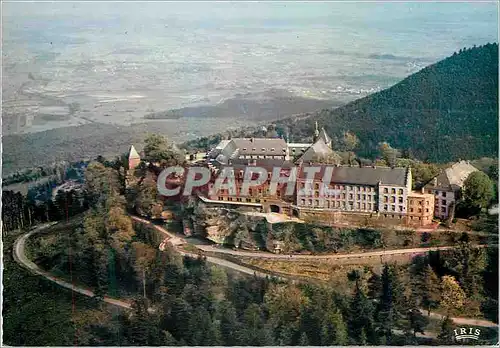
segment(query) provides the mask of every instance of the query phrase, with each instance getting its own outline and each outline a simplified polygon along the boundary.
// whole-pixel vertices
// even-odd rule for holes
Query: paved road
[[[89,297],[94,297],[95,295],[91,290],[78,286],[72,284],[54,276],[48,272],[43,270],[25,256],[25,243],[28,238],[34,234],[41,232],[45,229],[55,224],[53,223],[49,224],[45,224],[21,236],[15,241],[13,249],[13,255],[15,260],[33,273],[37,274],[63,287]],[[103,301],[110,304],[123,308],[130,309],[131,307],[130,303],[120,300],[104,296]]]
[[[14,244],[14,258],[17,262],[31,271],[63,287],[89,297],[95,297],[94,293],[90,290],[79,286],[74,285],[58,278],[43,270],[26,257],[25,252],[25,242],[31,235],[41,232],[55,223],[42,225],[19,237]],[[162,244],[171,243],[174,247],[176,251],[182,255],[197,256],[196,254],[185,252],[177,247],[187,242],[186,240],[147,220],[135,216],[131,216],[134,220],[151,225],[166,236],[165,240],[159,245],[160,250]],[[251,275],[256,275],[260,277],[266,277],[270,275],[262,272],[257,272],[250,268],[222,259],[216,257],[206,256],[207,262],[228,268],[243,273]],[[451,318],[455,324],[462,325],[490,327],[498,327],[498,325],[490,321],[459,317],[455,318]],[[104,296],[103,301],[125,309],[131,309],[131,304],[124,301]],[[417,248],[415,249],[403,249],[389,251],[392,253],[413,253],[424,252],[427,250],[435,250],[438,248]],[[309,258],[359,257],[360,254],[349,254],[345,255],[323,255],[319,256],[305,255],[296,255],[295,257],[303,256]],[[249,254],[246,252],[227,250],[232,255]],[[440,314],[431,312],[429,316],[439,319],[445,318]],[[280,255],[270,254],[268,255],[277,257],[281,256],[285,258],[290,259],[288,255]],[[434,334],[428,333],[420,337],[434,337]],[[262,253],[254,253],[250,252],[250,254],[255,254],[262,258]],[[442,247],[438,250],[445,250],[453,247]],[[371,253],[360,253],[365,256]],[[213,248],[217,251],[221,251],[221,249]],[[285,279],[282,276],[277,278]],[[381,252],[371,252],[375,254]],[[426,314],[426,310],[421,312]]]
[[[411,254],[415,255],[424,254],[429,251],[446,250],[453,249],[455,246],[431,247],[421,248],[399,249],[380,251],[361,252],[355,253],[331,254],[314,255],[292,254],[292,256],[285,254],[274,254],[267,252],[257,252],[236,250],[221,248],[209,245],[196,245],[196,247],[204,251],[207,251],[224,254],[228,254],[236,256],[241,256],[274,259],[286,259],[292,261],[298,261],[306,259],[330,259],[328,260],[337,259],[355,258],[380,257],[395,255]],[[486,247],[484,244],[478,247]]]

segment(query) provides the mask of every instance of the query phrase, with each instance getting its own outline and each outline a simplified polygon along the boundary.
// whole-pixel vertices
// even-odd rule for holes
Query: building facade
[[[423,226],[431,223],[433,219],[434,213],[434,194],[430,194],[422,192],[411,192],[408,196],[408,201],[407,224],[410,225]]]
[[[446,169],[424,186],[424,191],[429,194],[433,194],[435,198],[434,211],[434,216],[435,216],[441,219],[447,219],[460,196],[465,181],[470,174],[478,170],[467,161],[461,161],[454,164],[450,167]]]

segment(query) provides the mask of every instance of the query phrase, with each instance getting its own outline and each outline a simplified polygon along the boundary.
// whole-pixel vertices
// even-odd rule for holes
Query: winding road
[[[59,285],[60,286],[89,297],[95,297],[95,293],[86,288],[72,284],[54,276],[48,272],[43,270],[29,259],[26,255],[25,250],[25,244],[27,239],[34,234],[42,232],[57,223],[49,223],[37,227],[25,234],[17,238],[13,247],[13,254],[15,261],[35,274],[39,275]],[[333,259],[350,257],[355,258],[370,257],[383,255],[406,254],[415,254],[424,253],[431,250],[445,250],[453,248],[451,247],[428,248],[400,249],[396,250],[337,255],[294,255],[292,259],[297,258],[307,258],[311,259],[320,258],[324,259],[327,258]],[[188,256],[197,257],[197,254],[184,251],[179,247],[186,243],[185,239],[174,234],[162,227],[154,224],[147,220],[136,216],[130,216],[136,221],[152,226],[166,236],[165,240],[160,244],[159,249],[162,251],[166,244],[171,244],[177,252],[184,256]],[[261,277],[268,277],[269,273],[259,272],[247,267],[219,258],[205,255],[207,262],[250,275],[255,275]],[[205,246],[197,245],[196,247],[202,250],[220,252],[237,256],[247,256],[290,259],[289,255],[284,255],[256,252],[248,252],[210,247],[204,249]],[[452,319],[455,324],[462,325],[489,327],[498,327],[498,325],[490,321],[457,317]],[[131,303],[118,299],[105,296],[101,301],[126,309],[131,309]],[[445,317],[439,314],[431,312],[429,316],[438,319],[442,319]],[[432,335],[427,335],[424,337],[432,337]],[[277,278],[285,279],[282,276]]]

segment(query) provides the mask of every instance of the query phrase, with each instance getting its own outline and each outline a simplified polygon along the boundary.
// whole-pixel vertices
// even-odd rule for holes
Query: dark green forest
[[[288,133],[293,141],[310,141],[316,121],[334,138],[334,148],[345,132],[354,133],[360,140],[354,151],[361,157],[374,158],[378,155],[378,143],[387,142],[393,147],[404,151],[421,160],[439,163],[444,163],[460,159],[473,159],[486,156],[498,157],[498,43],[490,43],[483,46],[464,49],[437,63],[427,67],[389,88],[335,109],[325,109],[316,113],[280,120],[275,125],[278,135],[284,136]],[[220,134],[185,143],[187,149],[205,149],[230,134]],[[230,135],[235,136],[252,136],[251,129],[245,129]],[[260,134],[254,130],[253,134]]]

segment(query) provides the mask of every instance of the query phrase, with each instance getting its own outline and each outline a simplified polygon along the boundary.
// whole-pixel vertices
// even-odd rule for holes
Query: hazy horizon
[[[61,3],[3,3],[3,99],[5,116],[15,118],[25,114],[29,120],[16,126],[18,132],[29,132],[95,121],[122,124],[141,121],[145,113],[183,107],[217,103],[241,93],[264,93],[271,90],[282,90],[294,96],[341,101],[348,101],[382,89],[462,48],[498,41],[497,3],[298,3],[294,2],[256,3],[237,2],[225,3]]]

